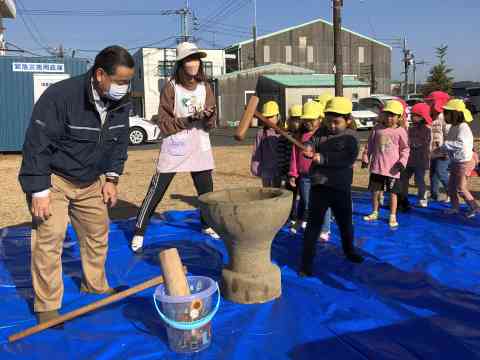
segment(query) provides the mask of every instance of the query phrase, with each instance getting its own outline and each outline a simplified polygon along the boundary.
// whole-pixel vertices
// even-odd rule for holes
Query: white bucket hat
[[[179,44],[178,43],[176,50],[177,55],[176,57],[176,61],[180,61],[192,55],[197,54],[198,54],[200,58],[203,58],[207,56],[207,53],[199,49],[196,44],[189,42],[183,42]]]

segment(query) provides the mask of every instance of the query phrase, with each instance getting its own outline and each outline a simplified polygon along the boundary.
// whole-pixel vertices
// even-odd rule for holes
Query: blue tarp
[[[272,258],[282,269],[283,293],[281,299],[260,305],[241,305],[222,300],[219,312],[213,321],[213,342],[208,350],[189,356],[174,354],[168,347],[165,329],[155,311],[152,301],[153,288],[65,324],[64,330],[48,330],[12,344],[7,343],[7,336],[36,324],[31,310],[32,294],[30,271],[30,230],[26,228],[0,229],[0,359],[230,359],[463,359],[480,359],[480,220],[443,215],[439,203],[428,209],[414,209],[409,215],[399,215],[400,229],[390,230],[386,220],[368,224],[360,219],[371,209],[367,195],[358,194],[354,201],[354,218],[357,243],[367,259],[362,265],[350,264],[342,256],[337,229],[333,226],[333,238],[329,244],[318,244],[314,278],[299,278],[296,273],[301,249],[301,234],[293,236],[284,228],[277,236],[272,247]],[[134,285],[160,274],[157,253],[167,247],[177,247],[191,274],[209,276],[219,281],[222,265],[228,258],[223,243],[202,235],[197,211],[167,212],[162,219],[154,219],[147,233],[145,253],[135,256],[128,248],[134,221],[116,221],[111,224],[110,246],[106,268],[111,286]],[[63,263],[65,290],[63,313],[102,298],[80,293],[81,268],[78,245],[73,231],[69,228],[64,246]]]

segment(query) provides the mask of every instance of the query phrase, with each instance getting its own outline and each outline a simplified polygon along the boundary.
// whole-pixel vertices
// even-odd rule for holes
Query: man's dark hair
[[[96,56],[93,68],[94,73],[98,68],[102,68],[109,75],[114,75],[118,66],[124,66],[128,68],[134,68],[135,63],[133,58],[127,50],[119,46],[111,46],[104,49]]]

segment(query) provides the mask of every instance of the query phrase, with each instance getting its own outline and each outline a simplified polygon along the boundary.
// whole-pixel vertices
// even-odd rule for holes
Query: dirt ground
[[[144,197],[154,170],[154,163],[158,153],[156,149],[130,151],[124,174],[119,185],[119,204],[111,212],[112,219],[122,219],[135,216],[138,208]],[[3,187],[1,195],[0,220],[0,228],[12,226],[29,225],[31,220],[25,201],[25,197],[17,181],[17,177],[21,161],[21,155],[0,155],[0,171]],[[249,166],[251,151],[251,145],[241,146],[221,146],[213,148],[216,165],[216,169],[214,173],[214,188],[217,190],[240,187],[250,187],[260,185],[260,181],[250,175]],[[163,201],[157,209],[157,213],[175,209],[180,210],[194,207],[196,194],[189,174],[177,174]],[[368,183],[368,172],[360,167],[358,162],[355,170],[354,185],[354,190],[365,191]],[[470,179],[470,185],[478,199],[480,196],[480,177]],[[411,191],[416,191],[412,187]]]

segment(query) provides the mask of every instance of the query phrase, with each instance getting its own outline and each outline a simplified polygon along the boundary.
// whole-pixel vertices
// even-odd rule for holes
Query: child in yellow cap
[[[306,146],[308,146],[303,155],[313,160],[309,173],[311,181],[309,218],[304,237],[301,268],[300,269],[300,276],[311,276],[313,272],[313,263],[316,251],[316,243],[322,229],[326,212],[330,207],[340,231],[343,251],[348,260],[355,263],[361,263],[364,259],[355,250],[352,217],[352,205],[351,188],[353,177],[353,167],[359,152],[359,147],[355,131],[350,129],[351,123],[352,104],[349,99],[342,97],[336,97],[327,104],[325,111],[326,117],[326,126],[319,128]]]
[[[401,173],[405,168],[408,161],[410,150],[408,143],[408,135],[406,129],[400,125],[404,112],[404,108],[401,102],[396,100],[392,100],[387,102],[380,115],[382,118],[381,125],[375,128],[370,135],[367,147],[368,152],[367,156],[370,168],[370,172],[369,189],[372,193],[373,213],[364,217],[364,221],[374,221],[379,219],[379,199],[382,192],[387,192],[391,194],[390,199],[390,210],[389,227],[394,228],[399,226],[396,215],[398,202],[398,194],[401,194],[401,184],[400,177]]]
[[[304,157],[300,148],[294,146],[291,157],[289,175],[289,182],[292,187],[298,187],[300,197],[299,206],[299,217],[301,220],[301,228],[305,230],[307,225],[309,210],[309,203],[311,183],[309,172],[312,160]],[[325,116],[324,114],[325,104],[314,101],[304,103],[302,119],[304,123],[303,127],[304,131],[301,138],[302,143],[308,142],[319,128]],[[329,241],[331,215],[331,211],[329,208],[325,214],[324,223],[320,235],[320,240]],[[297,229],[293,228],[290,230],[295,233]]]
[[[280,136],[276,131],[265,126],[258,131],[253,150],[251,161],[251,171],[253,175],[261,178],[263,187],[281,187],[281,173],[279,165],[278,147]],[[279,120],[279,105],[274,101],[268,101],[263,106],[262,111],[262,115],[271,121],[277,124]]]
[[[468,217],[475,217],[480,211],[479,205],[471,193],[468,188],[467,176],[476,167],[473,151],[474,140],[472,132],[468,123],[473,120],[472,114],[466,107],[464,102],[459,99],[452,99],[443,107],[445,121],[451,126],[444,143],[437,151],[446,151],[451,161],[450,170],[450,175],[448,185],[448,191],[451,201],[452,208],[447,211],[451,214],[458,214],[460,205],[459,200],[460,195],[470,207],[470,211],[465,215]]]

